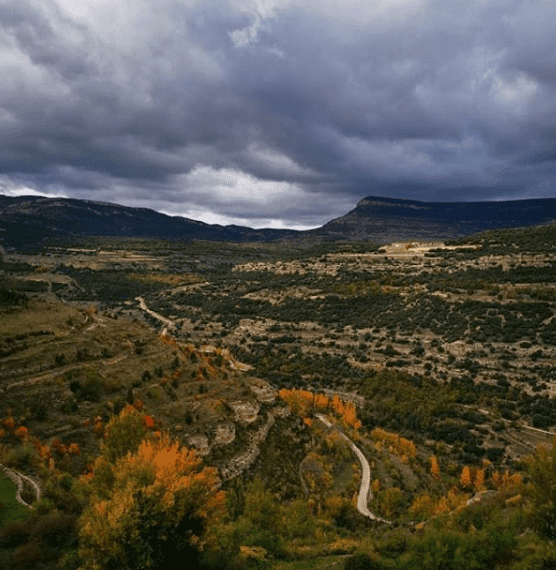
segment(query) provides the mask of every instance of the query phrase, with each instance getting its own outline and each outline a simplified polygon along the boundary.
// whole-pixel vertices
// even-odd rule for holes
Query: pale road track
[[[372,492],[370,484],[370,467],[367,460],[361,451],[344,433],[335,426],[322,414],[314,414],[319,419],[328,427],[334,427],[338,432],[349,444],[352,450],[357,456],[362,467],[362,476],[359,494],[358,496],[357,507],[358,512],[364,516],[372,520],[388,524],[392,524],[391,522],[381,518],[371,512],[367,507],[368,500],[372,499]]]
[[[29,477],[18,472],[11,470],[0,463],[0,472],[10,479],[17,486],[16,501],[22,505],[33,510],[33,506],[28,504],[22,499],[21,495],[23,488],[23,480],[26,480],[34,489],[37,501],[39,501],[41,497],[41,491],[39,485]]]
[[[164,323],[165,327],[172,328],[175,326],[173,322],[165,317],[149,309],[146,304],[143,298],[139,296],[140,297],[136,297],[136,300],[139,301],[141,309],[151,315],[151,316]]]
[[[357,506],[358,512],[369,519],[388,524],[392,523],[375,515],[367,508],[367,501],[372,499],[372,493],[370,485],[370,468],[368,462],[363,454],[347,436],[338,430],[340,434],[349,444],[361,463],[362,469],[362,477]],[[163,323],[165,327],[174,328],[174,323],[161,315],[149,309],[141,296],[136,298],[139,303],[141,309]],[[320,414],[315,414],[323,423],[329,427],[335,427],[330,423],[326,417]]]
[[[230,351],[224,348],[222,349],[218,349],[214,346],[206,345],[201,349],[202,352],[207,353],[217,352],[226,358],[233,370],[248,371],[252,369],[252,366],[238,361],[234,358]],[[174,322],[167,318],[149,309],[142,297],[137,297],[135,300],[139,301],[140,307],[141,309],[162,322],[164,326],[160,334],[163,335],[168,335],[168,329],[175,329],[176,326]]]

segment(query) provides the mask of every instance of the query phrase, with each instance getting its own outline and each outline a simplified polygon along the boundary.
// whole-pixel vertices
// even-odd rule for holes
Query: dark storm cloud
[[[556,134],[556,40],[553,32],[556,10],[553,3],[497,0],[442,1],[412,0],[367,1],[265,0],[122,2],[92,0],[16,1],[0,6],[0,189],[7,193],[42,192],[136,205],[222,223],[305,227],[318,225],[351,209],[360,198],[372,194],[427,200],[481,200],[553,196]]]

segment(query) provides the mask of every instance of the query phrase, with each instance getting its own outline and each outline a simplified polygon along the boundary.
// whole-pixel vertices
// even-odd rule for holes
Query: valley
[[[301,567],[310,558],[322,570],[363,550],[383,569],[411,557],[410,539],[434,527],[433,519],[459,512],[478,492],[495,491],[490,503],[477,499],[476,510],[502,509],[509,515],[527,506],[519,481],[527,478],[527,458],[556,436],[556,230],[553,225],[530,228],[492,231],[447,241],[271,243],[240,243],[116,237],[57,237],[23,248],[7,248],[0,269],[0,426],[0,464],[42,482],[43,498],[38,502],[29,488],[26,495],[44,515],[52,508],[79,516],[78,499],[62,498],[59,486],[85,474],[103,448],[106,425],[131,406],[182,445],[196,451],[206,465],[215,468],[228,497],[230,524],[247,524],[250,497],[264,497],[277,517],[290,517],[296,532],[277,531],[282,547],[255,537],[255,513],[235,553],[239,567]],[[356,510],[363,472],[354,445],[370,465],[370,519]],[[338,426],[353,443],[349,442],[326,422]],[[219,543],[231,540],[222,526]],[[0,553],[12,557],[13,545]]]

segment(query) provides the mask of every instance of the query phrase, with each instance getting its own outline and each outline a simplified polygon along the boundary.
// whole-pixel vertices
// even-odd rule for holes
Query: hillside
[[[133,208],[112,204],[82,200],[59,198],[45,198],[36,196],[8,197],[0,195],[0,241],[19,248],[51,237],[96,235],[100,236],[153,237],[181,239],[200,239],[226,241],[248,241],[271,240],[295,235],[296,231],[282,230],[255,230],[245,227],[212,225],[178,216],[173,217],[145,208]]]
[[[146,208],[133,208],[112,204],[82,200],[31,196],[9,197],[0,195],[0,243],[10,247],[32,247],[51,238],[87,236],[100,236],[171,239],[240,242],[280,242],[294,246],[309,245],[318,241],[356,241],[365,240],[380,243],[408,240],[446,240],[490,229],[524,227],[550,223],[556,221],[556,201],[552,199],[524,200],[500,202],[456,202],[450,203],[424,202],[377,197],[369,197],[361,200],[355,209],[317,229],[304,231],[266,229],[256,230],[247,227],[232,225],[224,226],[208,224],[177,216],[168,216]]]
[[[556,199],[539,199],[493,202],[429,202],[395,199],[371,196],[360,201],[355,208],[344,216],[330,221],[321,228],[311,231],[314,235],[331,239],[366,239],[381,243],[409,240],[444,240],[464,236],[491,229],[525,227],[550,223],[556,221]]]

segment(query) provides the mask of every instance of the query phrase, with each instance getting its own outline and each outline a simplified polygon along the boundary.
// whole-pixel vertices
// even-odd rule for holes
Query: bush
[[[540,534],[552,540],[556,539],[556,437],[551,447],[542,445],[537,448],[535,454],[528,459],[528,469],[530,477],[530,484],[527,488],[527,492],[532,502],[533,507],[531,515],[534,525]]]
[[[375,561],[372,560],[369,554],[365,553],[355,553],[347,558],[344,562],[344,570],[377,570],[380,568]]]
[[[12,568],[28,568],[32,569],[41,567],[44,560],[44,552],[40,545],[36,542],[32,541],[17,547],[12,556],[13,562]]]
[[[41,542],[50,548],[59,550],[69,546],[75,546],[77,541],[77,536],[76,517],[62,512],[55,511],[40,519],[36,524],[31,534],[31,538]]]
[[[9,452],[5,461],[6,465],[17,470],[26,471],[39,470],[42,463],[35,449],[28,445],[20,445]]]
[[[0,547],[13,548],[23,544],[28,541],[30,534],[29,524],[21,522],[13,522],[5,526],[0,532]]]
[[[102,395],[102,389],[100,379],[95,376],[89,376],[83,383],[79,392],[80,398],[92,402],[99,402]]]
[[[404,558],[403,568],[408,570],[425,568],[429,570],[459,570],[469,568],[484,570],[502,565],[512,558],[512,552],[516,545],[516,539],[511,529],[491,526],[482,530],[469,533],[459,532],[455,530],[441,529],[431,529],[421,538],[417,538],[412,541]]]

